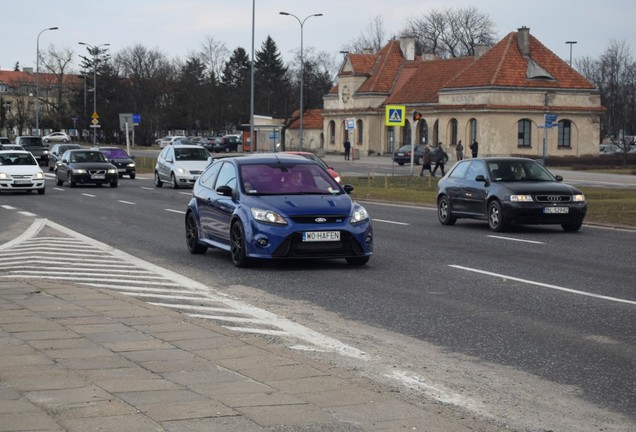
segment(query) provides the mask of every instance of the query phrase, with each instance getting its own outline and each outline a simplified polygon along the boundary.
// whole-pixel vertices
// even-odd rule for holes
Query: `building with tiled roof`
[[[466,148],[474,140],[479,142],[480,155],[525,155],[530,157],[549,156],[596,154],[600,136],[600,116],[604,110],[600,102],[600,94],[595,86],[531,35],[529,29],[525,27],[509,34],[488,50],[483,49],[474,57],[442,59],[429,56],[415,56],[414,38],[404,38],[392,41],[375,53],[347,54],[339,72],[337,83],[324,98],[322,141],[315,140],[311,147],[329,152],[342,152],[344,140],[349,139],[357,150],[366,154],[390,153],[404,144],[435,143],[441,142],[452,147],[461,140]],[[398,117],[387,120],[387,107],[397,108]],[[546,114],[556,115],[556,122],[544,128]],[[420,113],[419,119],[415,119],[414,113]]]

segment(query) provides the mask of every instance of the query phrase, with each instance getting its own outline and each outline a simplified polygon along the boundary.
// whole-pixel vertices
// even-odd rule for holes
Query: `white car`
[[[63,132],[53,132],[53,133],[46,135],[42,137],[42,140],[47,143],[52,142],[56,142],[67,143],[71,141],[71,137],[67,134]]]
[[[22,191],[31,191],[36,190],[40,194],[45,194],[45,176],[37,161],[30,152],[22,150],[0,150],[0,191],[7,191],[11,192]]]
[[[179,145],[177,146],[169,145],[162,150],[157,159],[154,175],[154,183],[156,187],[161,187],[164,182],[170,183],[173,188],[186,187],[192,187],[202,172],[211,164],[213,159],[205,148],[197,145]]]
[[[167,136],[161,139],[160,143],[160,148],[164,148],[167,146],[174,144],[175,140],[184,139],[187,137],[180,135],[176,135],[174,136]]]

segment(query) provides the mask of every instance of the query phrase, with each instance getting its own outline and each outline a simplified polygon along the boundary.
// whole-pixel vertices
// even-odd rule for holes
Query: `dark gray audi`
[[[584,194],[576,188],[564,183],[561,176],[554,176],[541,164],[531,159],[514,157],[470,158],[459,162],[439,181],[437,196],[438,219],[444,225],[452,225],[460,218],[486,219],[491,230],[498,232],[504,231],[512,224],[559,224],[566,231],[571,232],[578,231],[582,225],[587,209],[587,205]]]

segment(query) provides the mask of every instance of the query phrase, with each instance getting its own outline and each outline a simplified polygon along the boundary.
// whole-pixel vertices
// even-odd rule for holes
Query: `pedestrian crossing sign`
[[[390,126],[405,126],[405,115],[406,107],[399,105],[386,105],[386,112],[385,125]]]

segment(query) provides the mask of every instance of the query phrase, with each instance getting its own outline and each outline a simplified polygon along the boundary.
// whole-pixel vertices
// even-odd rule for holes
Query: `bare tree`
[[[43,117],[43,123],[56,129],[62,129],[70,120],[69,106],[68,104],[69,96],[75,89],[80,82],[75,79],[76,75],[70,75],[69,70],[72,66],[74,53],[71,49],[67,48],[58,51],[51,45],[46,52],[41,55],[42,63],[49,75],[44,75],[40,81],[40,85],[41,103],[44,109],[43,112],[51,114]],[[52,92],[54,97],[49,97]]]
[[[370,49],[374,52],[382,48],[387,42],[386,34],[382,17],[378,15],[371,19],[365,31],[364,31],[355,39],[342,47],[342,50],[355,53],[359,53],[366,49]]]
[[[208,35],[205,39],[201,46],[200,57],[206,66],[208,73],[212,76],[215,81],[218,81],[222,75],[225,64],[230,56],[230,52],[227,48],[225,43],[215,40],[213,36]]]

